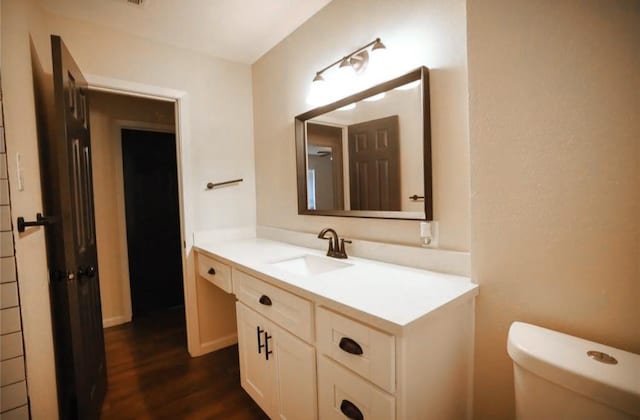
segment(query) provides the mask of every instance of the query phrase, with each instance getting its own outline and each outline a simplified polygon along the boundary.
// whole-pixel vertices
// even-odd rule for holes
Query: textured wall
[[[28,419],[28,403],[22,328],[20,317],[20,304],[15,255],[14,240],[12,230],[13,217],[11,211],[11,205],[7,166],[7,157],[4,138],[4,122],[2,112],[0,111],[0,321],[0,375],[0,417]],[[2,93],[0,88],[0,110],[2,105]]]
[[[3,0],[1,21],[2,41],[2,79],[5,134],[12,212],[15,217],[21,216],[32,218],[42,210],[35,110],[31,64],[30,39],[31,34],[36,48],[48,48],[45,43],[47,36],[44,18],[34,0],[15,1]],[[35,229],[27,233],[19,235],[14,231],[16,259],[26,360],[26,370],[32,418],[57,418],[57,403],[49,295],[49,281],[46,260],[44,229]],[[21,155],[24,189],[20,191],[17,184],[16,157],[17,153]]]
[[[512,321],[525,321],[640,353],[640,154],[640,4],[636,1],[527,1],[485,0],[468,2],[468,35],[471,144],[472,276],[480,285],[476,316],[475,411],[477,419],[507,419],[513,417],[513,386],[511,361],[506,352],[507,331]]]

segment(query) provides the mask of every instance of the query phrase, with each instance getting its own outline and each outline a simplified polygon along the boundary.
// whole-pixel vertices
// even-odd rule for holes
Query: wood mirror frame
[[[329,104],[305,112],[295,117],[296,160],[297,172],[298,214],[305,215],[315,215],[351,217],[433,221],[432,176],[431,142],[429,79],[429,70],[425,67],[421,67],[404,75],[382,83]],[[399,211],[353,210],[308,210],[307,179],[307,151],[305,133],[305,123],[309,120],[347,105],[396,88],[417,80],[421,80],[423,135],[424,201],[424,216],[415,217],[415,212]]]

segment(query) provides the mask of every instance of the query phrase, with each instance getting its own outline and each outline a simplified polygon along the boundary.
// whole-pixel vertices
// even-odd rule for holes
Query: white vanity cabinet
[[[359,261],[352,262],[354,269],[345,269],[343,277],[306,278],[297,280],[272,269],[269,261],[288,256],[279,242],[273,256],[268,254],[269,244],[262,240],[250,240],[228,249],[226,244],[208,252],[200,271],[201,275],[212,267],[219,278],[210,279],[231,289],[237,298],[236,309],[242,386],[272,419],[358,420],[471,419],[474,318],[474,299],[478,288],[465,278],[391,267]],[[215,267],[218,253],[222,263],[230,267],[230,284],[226,282],[227,272]],[[245,255],[260,255],[256,262],[247,261]],[[291,249],[292,256],[299,255],[300,248]],[[345,304],[350,298],[354,305]]]
[[[301,324],[311,323],[311,303],[303,299],[251,277],[237,270],[233,270],[234,280],[238,279],[235,288],[239,300],[236,305],[238,328],[238,340],[242,386],[271,418],[295,420],[317,419],[316,362],[314,347],[278,325],[275,321],[280,320],[297,330],[308,331],[311,325],[300,328]],[[309,315],[304,323],[298,316],[300,311]]]
[[[443,307],[436,313],[419,320],[394,333],[379,329],[335,311],[319,306],[316,311],[316,323],[318,370],[318,398],[320,419],[437,419],[463,419],[471,417],[471,381],[473,349],[473,299]]]

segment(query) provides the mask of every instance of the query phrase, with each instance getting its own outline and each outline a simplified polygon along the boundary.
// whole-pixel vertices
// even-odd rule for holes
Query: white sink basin
[[[306,255],[271,263],[271,265],[294,274],[302,276],[312,276],[340,269],[353,265],[345,262],[324,257],[312,255]]]

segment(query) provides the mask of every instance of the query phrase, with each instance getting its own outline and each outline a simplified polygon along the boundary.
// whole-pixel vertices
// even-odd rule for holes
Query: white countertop
[[[195,243],[196,250],[222,260],[241,270],[258,277],[275,285],[330,307],[343,310],[353,310],[370,321],[383,327],[398,330],[454,301],[478,295],[478,286],[465,277],[417,269],[354,257],[342,261],[349,263],[348,267],[312,276],[300,276],[271,265],[275,262],[306,255],[325,256],[324,252],[266,239],[252,238],[214,242]]]

